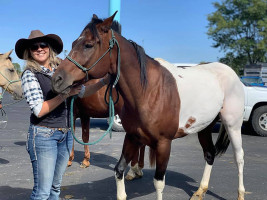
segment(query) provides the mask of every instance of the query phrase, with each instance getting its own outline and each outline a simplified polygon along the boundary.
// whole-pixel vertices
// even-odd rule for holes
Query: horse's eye
[[[85,48],[92,48],[94,46],[90,44],[85,44]]]
[[[8,69],[12,74],[14,71],[14,69]]]

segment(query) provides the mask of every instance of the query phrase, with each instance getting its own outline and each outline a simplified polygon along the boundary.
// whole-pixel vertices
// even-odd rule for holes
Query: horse
[[[120,158],[114,169],[117,188],[117,200],[123,200],[127,197],[124,180],[124,172],[128,164],[136,155],[140,147],[146,145],[150,147],[150,165],[156,164],[154,179],[154,186],[156,190],[157,200],[162,200],[162,193],[165,186],[165,174],[170,156],[171,144],[173,140],[194,133],[198,133],[198,138],[201,145],[206,163],[199,189],[192,195],[191,200],[202,199],[207,191],[212,167],[215,157],[224,153],[231,141],[233,148],[235,160],[237,164],[239,181],[238,192],[238,200],[244,200],[245,190],[243,180],[244,154],[242,146],[241,130],[244,107],[244,93],[242,84],[234,71],[228,66],[218,62],[200,65],[194,67],[179,69],[166,62],[161,63],[146,55],[142,47],[118,34],[110,28],[116,12],[110,17],[102,21],[93,15],[92,20],[85,27],[80,35],[73,43],[72,49],[68,55],[61,63],[52,78],[52,89],[58,93],[66,93],[73,84],[75,85],[89,77],[98,78],[104,77],[108,73],[119,78],[116,86],[124,102],[120,116],[126,133]],[[211,129],[220,117],[222,126],[215,146],[212,140]]]
[[[3,89],[3,93],[6,91],[7,91],[12,95],[14,100],[17,100],[22,98],[22,93],[21,84],[19,76],[16,71],[12,63],[12,60],[10,56],[13,50],[10,50],[9,52],[2,54],[0,54],[0,87],[4,88]],[[3,98],[3,94],[2,94],[0,98],[0,100]]]
[[[90,96],[83,98],[77,98],[74,105],[74,121],[78,118],[80,118],[82,129],[82,139],[84,143],[88,143],[89,141],[90,119],[91,117],[98,118],[107,118],[109,115],[109,110],[107,105],[104,99],[107,86],[105,86]],[[85,168],[90,166],[90,154],[89,147],[88,145],[84,145],[84,158],[80,166],[80,167]],[[115,110],[116,114],[119,114],[123,104],[123,100],[119,97],[118,101],[115,105]],[[68,163],[68,166],[71,166],[74,158],[74,143],[72,149]],[[93,84],[99,81],[99,79],[92,79],[85,83],[85,85],[88,85]],[[117,95],[115,89],[113,89],[113,93],[114,99]]]

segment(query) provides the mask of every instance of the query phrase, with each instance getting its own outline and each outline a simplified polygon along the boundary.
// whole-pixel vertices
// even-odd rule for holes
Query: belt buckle
[[[58,130],[65,134],[66,133],[68,132],[69,128],[58,128]]]

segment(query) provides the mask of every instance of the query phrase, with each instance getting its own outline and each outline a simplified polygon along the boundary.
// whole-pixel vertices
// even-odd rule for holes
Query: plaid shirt
[[[34,113],[35,116],[38,116],[42,108],[43,102],[44,102],[43,93],[42,91],[39,83],[33,72],[29,71],[31,70],[26,70],[23,74],[22,78],[21,76],[23,94],[25,98],[31,109],[32,113]],[[41,66],[42,72],[50,76],[52,76],[54,72],[54,67],[52,72],[48,69],[43,66]]]

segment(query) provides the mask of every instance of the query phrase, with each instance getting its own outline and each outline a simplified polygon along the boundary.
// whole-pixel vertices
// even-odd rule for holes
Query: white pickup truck
[[[267,87],[248,86],[244,86],[245,96],[245,106],[244,117],[244,121],[248,126],[249,124],[248,128],[252,128],[253,131],[258,135],[267,137]]]

